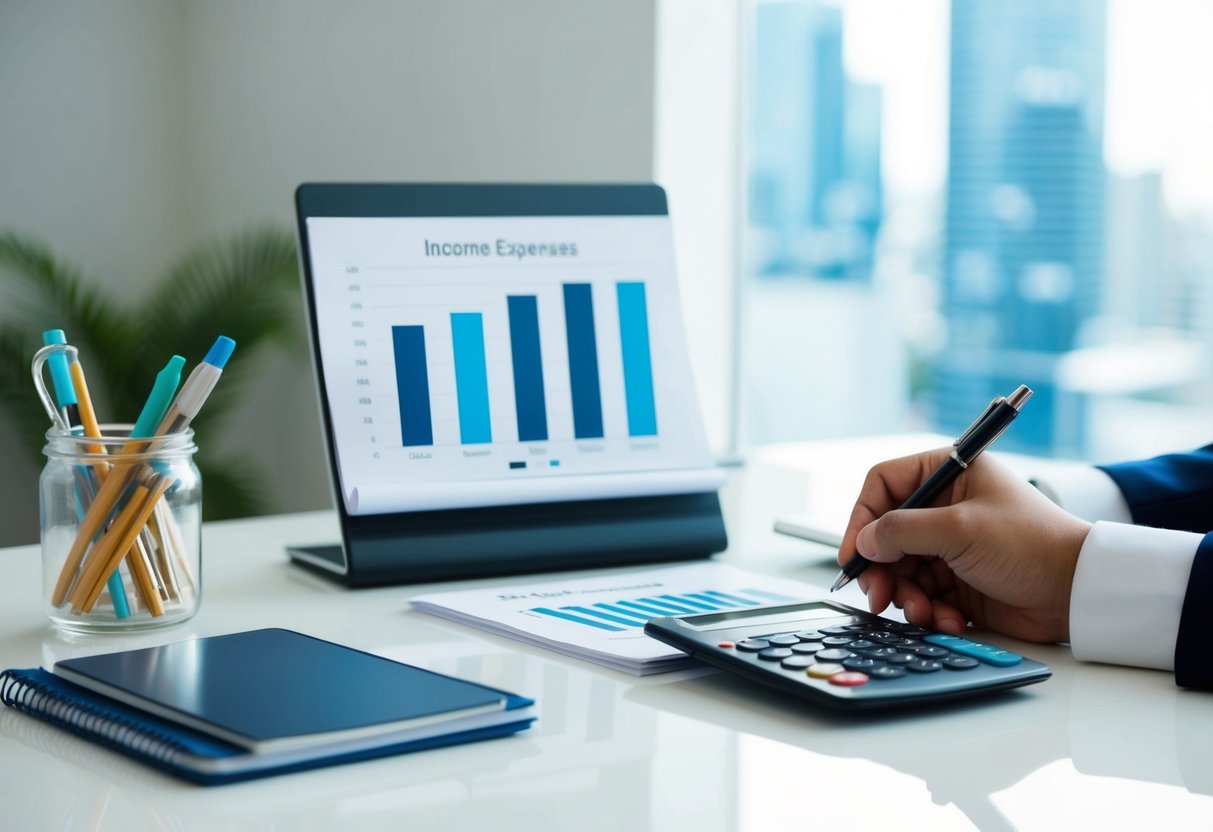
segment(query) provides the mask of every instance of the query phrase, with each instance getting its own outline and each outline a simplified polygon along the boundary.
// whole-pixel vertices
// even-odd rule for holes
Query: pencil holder
[[[196,448],[192,430],[144,439],[130,439],[130,425],[103,425],[99,438],[55,428],[47,432],[46,463],[40,478],[40,514],[44,596],[50,618],[57,627],[78,632],[141,630],[179,623],[195,615],[201,599],[201,479],[193,458]]]

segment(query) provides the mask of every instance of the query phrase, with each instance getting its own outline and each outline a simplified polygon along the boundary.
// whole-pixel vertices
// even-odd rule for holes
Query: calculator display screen
[[[694,616],[683,621],[698,630],[712,630],[741,625],[794,622],[815,619],[844,617],[846,613],[830,605],[819,603],[804,603],[773,608],[767,607],[755,610],[741,610]]]

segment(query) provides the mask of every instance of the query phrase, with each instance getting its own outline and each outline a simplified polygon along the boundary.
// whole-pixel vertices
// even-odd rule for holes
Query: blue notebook
[[[507,735],[527,728],[533,721],[532,700],[493,688],[425,670],[288,630],[266,629],[57,662],[52,673],[41,669],[9,670],[0,675],[0,702],[197,783],[217,784]]]

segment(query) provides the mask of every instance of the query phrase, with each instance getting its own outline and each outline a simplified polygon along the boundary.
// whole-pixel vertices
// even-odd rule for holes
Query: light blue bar
[[[694,593],[688,594],[688,597],[694,598],[703,602],[716,605],[719,608],[731,608],[740,605],[728,602],[717,597],[713,597],[714,593],[709,592],[702,593]]]
[[[597,628],[615,632],[623,632],[622,628],[617,627],[597,621],[546,608],[534,608],[530,611],[566,620],[572,622]]]
[[[680,614],[692,613],[698,611],[696,608],[684,603],[679,603],[674,601],[664,600],[660,597],[648,597],[639,599],[642,602],[667,607]]]
[[[632,627],[638,626],[634,620],[625,618],[589,607],[575,606],[568,606],[561,609],[590,616],[591,616],[622,625]]]
[[[643,611],[651,616],[668,616],[674,613],[671,610],[656,606],[643,604],[635,601],[618,601],[617,603],[621,606],[632,608]]]
[[[617,295],[629,436],[652,436],[658,434],[653,383],[651,353],[644,282],[618,282]]]
[[[651,616],[627,609],[617,605],[605,603],[598,603],[593,606],[595,606],[628,618],[629,617],[642,624],[648,620]]]
[[[672,600],[678,603],[686,605],[702,611],[716,611],[718,607],[710,605],[698,600],[692,600],[685,596],[664,595],[660,597]]]
[[[746,606],[752,606],[759,605],[760,602],[744,598],[740,596],[725,593],[713,590],[709,590],[707,594],[737,603]]]
[[[451,322],[461,443],[466,444],[476,444],[492,442],[483,321],[482,313],[451,313]]]

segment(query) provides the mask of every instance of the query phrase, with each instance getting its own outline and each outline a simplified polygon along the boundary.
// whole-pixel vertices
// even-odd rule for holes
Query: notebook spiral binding
[[[0,674],[0,703],[35,716],[81,736],[120,750],[130,751],[148,759],[174,766],[185,749],[171,736],[91,703],[67,699],[64,694],[26,675],[7,670]]]

